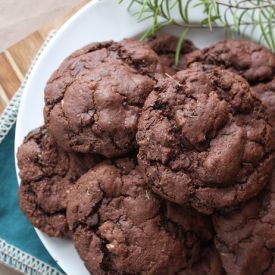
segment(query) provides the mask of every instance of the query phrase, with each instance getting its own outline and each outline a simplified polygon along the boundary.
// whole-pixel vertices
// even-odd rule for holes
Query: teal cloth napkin
[[[0,145],[0,192],[1,196],[0,203],[0,261],[26,274],[64,274],[52,258],[42,244],[31,224],[27,220],[21,211],[18,204],[18,186],[15,169],[14,148],[15,125],[9,132]]]

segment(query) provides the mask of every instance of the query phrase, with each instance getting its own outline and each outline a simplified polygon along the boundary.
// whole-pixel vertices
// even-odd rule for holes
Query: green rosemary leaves
[[[178,63],[180,55],[180,50],[186,34],[189,29],[194,28],[208,28],[211,30],[217,28],[225,28],[232,35],[236,34],[252,37],[257,29],[258,33],[258,41],[274,51],[275,49],[275,0],[130,0],[128,9],[136,16],[139,22],[146,20],[152,20],[152,26],[146,31],[142,37],[144,39],[155,34],[159,30],[172,25],[181,28],[181,34],[179,38],[175,60],[176,65]],[[195,17],[191,19],[190,12],[192,10],[202,14],[204,18],[198,22]]]

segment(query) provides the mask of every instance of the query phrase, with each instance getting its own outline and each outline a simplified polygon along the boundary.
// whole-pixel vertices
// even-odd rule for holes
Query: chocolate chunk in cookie
[[[85,172],[98,162],[98,157],[91,155],[84,155],[77,153],[67,153],[57,146],[44,127],[31,131],[25,139],[23,144],[19,147],[17,155],[18,163],[20,170],[21,186],[20,184],[19,195],[20,206],[25,215],[34,226],[51,236],[62,237],[70,235],[66,219],[66,200],[68,188]]]
[[[136,148],[135,138],[137,126],[137,122],[145,100],[155,83],[154,76],[156,72],[162,72],[162,67],[156,53],[147,45],[134,40],[124,40],[120,42],[113,42],[93,43],[75,52],[65,60],[50,78],[45,89],[45,107],[44,112],[47,128],[63,149],[86,153],[96,153],[109,157],[120,156]]]
[[[146,41],[149,45],[159,56],[165,72],[171,75],[175,74],[176,72],[186,68],[185,57],[186,54],[191,52],[195,50],[196,48],[193,43],[193,42],[189,40],[185,40],[182,45],[180,58],[179,63],[178,65],[175,65],[175,58],[176,50],[179,38],[173,35],[169,34],[156,34],[158,35],[148,38]]]
[[[137,140],[140,147],[138,158],[143,171],[154,191],[167,199],[183,205],[187,203],[202,212],[210,213],[215,209],[232,206],[247,200],[255,196],[261,191],[268,181],[273,165],[275,141],[273,129],[269,124],[261,102],[251,94],[249,85],[243,78],[233,73],[219,68],[205,71],[193,70],[187,70],[179,72],[172,78],[165,78],[160,80],[154,91],[147,97],[138,127]]]
[[[74,244],[79,254],[92,274],[175,274],[187,268],[189,264],[198,261],[201,246],[209,242],[212,238],[212,226],[209,222],[209,217],[202,215],[190,208],[165,202],[150,191],[132,159],[127,158],[100,164],[84,174],[72,188],[69,194],[67,213],[69,226],[74,232]]]
[[[275,274],[275,203],[275,170],[270,183],[262,193],[261,195],[241,205],[234,210],[228,213],[224,212],[216,213],[213,218],[215,229],[217,233],[216,240],[216,246],[220,254],[223,265],[228,275],[264,274],[268,275]]]
[[[199,62],[205,64],[217,65],[241,75],[251,84],[256,84],[260,82],[266,82],[271,80],[275,73],[275,54],[266,48],[254,42],[246,40],[224,40],[226,41],[219,42],[208,48],[198,50],[186,55],[186,61],[188,66],[195,62]]]

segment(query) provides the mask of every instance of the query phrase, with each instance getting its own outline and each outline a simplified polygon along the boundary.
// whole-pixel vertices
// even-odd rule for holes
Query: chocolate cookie
[[[178,71],[186,68],[185,55],[186,54],[191,52],[195,50],[196,48],[193,43],[193,42],[189,40],[185,40],[182,46],[181,50],[181,54],[179,63],[176,67],[175,62],[175,56],[178,40],[179,38],[173,35],[169,34],[156,34],[158,35],[148,38],[146,41],[149,45],[159,56],[165,72],[171,75],[175,74]]]
[[[252,92],[253,90],[254,94],[258,96],[263,103],[267,108],[270,121],[273,127],[274,130],[275,128],[275,75],[272,80],[266,83],[261,83],[252,87]]]
[[[20,170],[21,185],[19,191],[19,200],[21,209],[32,224],[39,229],[51,236],[68,236],[69,232],[66,217],[66,198],[68,189],[80,176],[94,165],[98,161],[96,156],[89,155],[85,155],[74,153],[66,153],[58,146],[48,134],[46,128],[42,127],[30,132],[25,139],[23,144],[19,147],[17,155],[18,163]]]
[[[236,209],[228,213],[221,212],[215,214],[213,220],[217,234],[216,241],[216,247],[220,253],[224,268],[229,275],[263,274],[267,275],[275,274],[275,203],[275,170],[270,183],[261,195],[240,206]]]
[[[251,95],[249,84],[241,77],[233,73],[219,68],[205,71],[187,70],[179,72],[172,78],[164,78],[160,80],[154,91],[149,95],[145,103],[143,112],[140,118],[138,127],[137,140],[140,147],[138,158],[143,171],[154,191],[171,201],[181,204],[189,203],[201,212],[210,213],[215,209],[231,206],[245,201],[259,193],[268,181],[273,165],[275,141],[272,127],[268,124],[264,109],[259,100]]]
[[[201,214],[188,207],[183,207],[162,201],[147,188],[146,184],[132,159],[126,158],[110,162],[100,164],[82,176],[70,191],[69,195],[67,212],[68,222],[74,233],[74,244],[89,271],[93,274],[174,274],[186,268],[198,259],[201,246],[209,242],[212,238],[212,226],[209,222],[209,217]]]
[[[136,148],[135,138],[138,118],[145,100],[155,83],[154,74],[163,70],[158,57],[148,45],[132,40],[124,40],[120,42],[111,42],[93,43],[75,52],[65,60],[50,78],[45,89],[45,107],[44,112],[47,128],[62,148],[69,150],[86,153],[96,153],[109,157],[120,156]]]
[[[260,82],[266,82],[271,80],[275,73],[275,54],[266,48],[254,42],[246,40],[225,40],[217,43],[208,48],[198,50],[186,55],[186,61],[188,66],[195,62],[220,66],[226,69],[228,69],[242,76],[251,84],[256,84]]]
[[[192,53],[185,55],[185,59],[187,66],[193,66],[194,62],[199,62],[199,63],[216,65],[230,70],[242,76],[253,86],[252,91],[260,98],[270,114],[270,118],[274,128],[275,128],[275,53],[260,45],[250,41],[244,40],[225,40],[225,41],[217,43],[210,47],[201,50],[193,51]]]

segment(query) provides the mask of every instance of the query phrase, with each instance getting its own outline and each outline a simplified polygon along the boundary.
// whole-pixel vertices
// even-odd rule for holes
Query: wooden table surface
[[[35,55],[47,37],[50,31],[56,30],[71,16],[78,10],[87,3],[91,1],[88,0],[80,0],[79,3],[63,15],[53,20],[48,24],[36,31],[31,34],[17,43],[0,53],[0,114],[1,114],[19,87],[25,75],[28,70]]]

